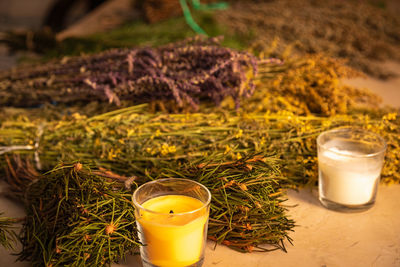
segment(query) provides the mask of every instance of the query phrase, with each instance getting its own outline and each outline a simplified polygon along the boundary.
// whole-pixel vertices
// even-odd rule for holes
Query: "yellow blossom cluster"
[[[165,143],[156,146],[152,148],[151,147],[147,147],[145,150],[147,153],[153,156],[154,155],[159,155],[164,156],[168,155],[173,154],[177,151],[175,145],[170,145],[166,143]]]
[[[242,109],[248,112],[273,111],[273,112],[286,111],[290,111],[298,115],[303,115],[316,114],[328,116],[346,113],[355,107],[374,107],[380,102],[380,98],[365,89],[357,89],[343,84],[340,80],[344,78],[349,78],[363,75],[348,67],[344,66],[343,61],[327,57],[323,55],[310,55],[299,59],[291,58],[282,66],[279,74],[268,79],[263,77],[264,73],[268,73],[270,66],[265,67],[261,66],[259,77],[254,95],[242,105]],[[262,68],[268,68],[266,71]]]

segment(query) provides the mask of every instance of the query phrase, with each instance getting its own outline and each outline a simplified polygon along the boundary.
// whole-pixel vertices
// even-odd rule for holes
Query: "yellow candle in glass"
[[[166,267],[169,266],[174,267],[191,265],[199,261],[202,256],[205,239],[209,211],[205,208],[203,202],[195,198],[182,195],[165,195],[153,198],[146,201],[140,205],[144,208],[141,212],[140,216],[137,220],[142,241],[145,245],[146,257],[153,265]]]
[[[135,215],[138,228],[139,239],[143,245],[140,250],[142,261],[144,267],[181,267],[185,266],[198,267],[202,266],[204,259],[204,254],[211,197],[210,191],[203,185],[193,180],[178,178],[166,178],[147,182],[136,189],[132,196],[132,200],[135,208]]]

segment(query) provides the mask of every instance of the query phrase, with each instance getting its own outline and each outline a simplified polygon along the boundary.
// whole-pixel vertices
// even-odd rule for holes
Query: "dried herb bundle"
[[[289,111],[299,115],[303,115],[316,114],[325,116],[329,116],[337,114],[345,114],[356,108],[365,107],[372,109],[378,107],[381,101],[379,96],[365,89],[360,89],[349,86],[343,84],[342,79],[362,76],[362,74],[349,67],[345,66],[344,61],[335,59],[322,55],[311,55],[300,57],[296,57],[292,55],[286,57],[284,63],[277,65],[260,65],[259,72],[255,80],[256,88],[254,95],[249,99],[245,100],[241,108],[247,112],[262,112],[266,111],[277,112],[281,110]],[[277,48],[273,46],[266,49],[264,44],[263,52],[260,57],[270,57]]]
[[[283,60],[272,58],[276,55],[276,46],[267,47],[263,44],[256,44],[249,50],[252,54],[256,50],[262,50],[258,57],[258,76],[247,75],[255,84],[256,88],[251,98],[242,100],[241,110],[247,112],[262,112],[266,111],[275,112],[286,110],[298,115],[318,114],[326,116],[347,113],[356,108],[365,107],[372,109],[376,108],[380,102],[379,97],[365,89],[359,89],[342,84],[341,79],[357,77],[362,74],[344,65],[343,61],[320,55],[315,55],[300,57],[293,56],[289,51],[279,55]],[[86,115],[100,114],[115,109],[114,105],[105,105],[95,101],[73,106],[60,104],[56,105],[46,104],[39,109],[29,109],[30,118],[43,117],[49,120],[60,119],[65,115],[77,112]],[[179,109],[176,104],[163,101],[151,101],[152,111],[157,110],[181,112],[186,109]],[[233,110],[237,104],[232,98],[228,97],[221,102],[222,108]],[[8,107],[2,108],[2,112],[15,116],[18,112],[26,115],[27,111]],[[204,102],[200,109],[204,110],[209,103]]]
[[[175,100],[178,106],[188,105],[197,110],[200,99],[206,98],[212,100],[217,104],[227,96],[233,97],[239,106],[239,97],[248,97],[253,93],[254,87],[251,80],[247,78],[246,72],[251,69],[254,77],[257,71],[256,59],[250,54],[219,46],[219,38],[206,39],[201,37],[197,37],[157,48],[127,49],[114,49],[99,54],[67,58],[46,64],[23,67],[0,75],[0,106],[8,105],[17,106],[35,106],[47,103],[64,103],[87,102],[96,100],[113,102],[119,105],[120,101],[127,100],[131,103],[139,103],[151,100]]]
[[[37,176],[24,192],[27,211],[27,218],[22,231],[23,250],[20,254],[20,260],[30,260],[34,266],[100,266],[107,265],[124,257],[127,252],[136,252],[139,245],[136,233],[130,187],[158,177],[125,177],[103,170],[89,169],[86,165],[76,164],[58,166],[46,174]],[[290,240],[288,233],[294,226],[294,222],[286,217],[286,209],[281,204],[283,200],[279,183],[282,178],[275,158],[257,157],[231,162],[219,162],[203,159],[177,169],[162,168],[157,176],[162,177],[181,177],[198,181],[208,187],[212,193],[212,198],[209,227],[209,238],[241,251],[284,249],[284,240]],[[22,162],[18,162],[20,171],[29,172]],[[261,244],[271,244],[273,248],[262,246]]]
[[[12,249],[13,245],[16,241],[16,235],[12,228],[13,228],[13,224],[17,221],[15,219],[7,217],[3,217],[3,213],[0,212],[0,245],[7,249]]]
[[[249,98],[242,107],[247,112],[270,110],[276,112],[280,110],[288,110],[296,114],[305,115],[309,114],[332,115],[339,113],[345,113],[357,106],[364,105],[371,107],[376,107],[380,101],[379,97],[365,90],[356,89],[342,84],[340,80],[344,78],[353,78],[362,74],[344,65],[344,60],[337,60],[321,55],[296,57],[288,50],[282,53],[278,51],[277,43],[268,46],[264,43],[256,42],[248,51],[258,55],[257,63],[253,62],[253,67],[257,64],[258,73],[255,77],[254,68],[246,73],[241,72],[240,75],[243,80],[236,83],[241,85],[237,96],[226,92],[231,90],[232,80],[227,88],[227,84],[220,84],[216,92],[213,83],[206,82],[201,85],[202,90],[218,103],[225,99],[224,107],[231,109],[238,108],[239,96],[249,96],[255,91],[253,97]],[[143,88],[140,98],[133,102],[145,102],[152,99],[162,99],[163,97],[154,93],[153,88],[160,88],[155,86],[147,88]],[[151,101],[158,104],[164,110],[182,111],[176,103],[165,101]],[[60,100],[68,102],[85,98],[86,92],[76,92]],[[208,42],[213,42],[212,39],[202,40],[193,41],[205,50]],[[59,96],[49,95],[48,99],[41,99],[45,103],[59,102]],[[68,83],[59,82],[59,92],[65,92],[69,87]],[[227,80],[223,76],[228,73],[217,71],[219,78]],[[59,104],[60,109],[65,109],[64,114],[72,109]],[[191,71],[195,72],[196,68],[200,70],[204,67],[195,65]],[[12,95],[15,101],[24,95]],[[131,105],[132,101],[123,101],[123,105]],[[102,93],[100,90],[88,90],[93,93]],[[82,111],[87,114],[100,113],[91,109],[91,113]],[[47,92],[51,92],[51,86],[43,89]],[[206,53],[205,57],[211,56],[212,51]],[[192,102],[192,106],[198,107],[198,103]],[[99,110],[105,111],[104,104]],[[276,55],[284,60],[275,59]],[[254,91],[253,82],[257,86]],[[215,79],[210,76],[209,81]],[[179,46],[178,43],[170,46]],[[68,77],[72,74],[64,74]],[[110,95],[111,99],[117,100]],[[189,42],[185,40],[182,44]],[[22,103],[29,103],[29,100]],[[251,57],[251,61],[256,59]],[[112,105],[108,109],[113,109]],[[7,92],[10,94],[15,92]],[[94,99],[86,99],[89,101]]]
[[[87,160],[95,162],[97,165],[123,175],[142,175],[158,173],[160,167],[172,165],[175,169],[181,163],[212,154],[234,160],[256,153],[276,154],[282,158],[285,169],[296,172],[288,176],[288,184],[299,185],[317,180],[315,138],[321,132],[331,128],[345,125],[369,129],[383,136],[388,143],[388,150],[382,179],[387,182],[399,182],[400,138],[399,118],[396,113],[384,114],[379,113],[343,115],[329,117],[297,116],[290,112],[268,113],[244,113],[237,115],[228,112],[214,113],[172,114],[148,113],[146,105],[140,105],[107,113],[89,118],[75,114],[71,118],[47,123],[38,127],[40,122],[31,122],[25,118],[5,120],[0,124],[0,145],[3,151],[18,154],[23,158],[29,158],[34,166],[40,165],[44,169],[50,169],[61,160]],[[14,176],[9,172],[9,184],[16,183],[16,189],[19,186]],[[6,166],[5,158],[0,156],[0,164]]]
[[[79,163],[74,165],[58,166],[47,174],[37,176],[27,187],[24,193],[24,198],[27,216],[21,234],[21,240],[23,248],[18,260],[29,260],[33,266],[103,266],[116,261],[125,257],[125,253],[132,251],[138,246],[135,220],[129,194],[124,190],[123,185],[107,179],[102,176],[92,174]]]
[[[266,43],[270,43],[277,37],[284,46],[293,44],[296,51],[302,54],[309,53],[325,53],[331,56],[348,59],[349,65],[370,75],[384,79],[390,77],[394,74],[377,66],[378,61],[391,60],[400,60],[400,19],[387,10],[371,5],[371,1],[338,1],[332,0],[326,1],[304,0],[299,1],[283,0],[273,0],[271,1],[236,1],[230,5],[230,9],[218,13],[216,17],[217,21],[235,33],[239,32],[246,35],[250,32],[254,33],[254,38]]]
[[[203,184],[210,189],[212,196],[208,234],[208,238],[242,252],[263,251],[269,251],[279,249],[286,251],[284,241],[292,242],[288,234],[294,226],[294,221],[286,215],[287,208],[282,204],[286,199],[284,191],[288,183],[287,178],[280,173],[280,160],[275,157],[258,155],[252,155],[236,160],[223,161],[224,157],[214,154],[194,160],[181,169],[162,168],[158,177],[175,177],[193,179]]]

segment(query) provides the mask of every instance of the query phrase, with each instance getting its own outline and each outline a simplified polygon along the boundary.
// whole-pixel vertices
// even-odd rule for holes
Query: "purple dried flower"
[[[185,103],[197,110],[199,99],[212,99],[217,105],[227,96],[233,97],[238,107],[241,97],[250,97],[254,91],[254,85],[246,76],[246,71],[250,68],[255,76],[257,72],[257,59],[249,54],[220,46],[221,38],[213,38],[195,37],[183,41],[155,48],[127,49],[115,49],[93,55],[67,58],[54,62],[32,67],[26,67],[0,74],[0,105],[29,106],[41,104],[50,100],[66,103],[78,100],[82,101],[105,100],[119,105],[121,100],[128,100],[135,103],[153,100],[163,100],[174,99],[181,108]],[[269,61],[263,60],[261,64],[272,63],[281,63],[270,58]]]

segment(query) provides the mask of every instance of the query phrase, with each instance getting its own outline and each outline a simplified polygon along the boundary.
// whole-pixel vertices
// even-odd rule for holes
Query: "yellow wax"
[[[197,262],[202,255],[205,238],[205,234],[208,218],[208,209],[204,208],[197,212],[181,215],[178,214],[196,210],[200,208],[205,204],[199,200],[191,197],[180,195],[166,195],[153,198],[143,203],[141,206],[148,210],[160,213],[166,213],[162,215],[150,212],[142,211],[138,220],[139,226],[139,231],[145,245],[143,249],[147,255],[147,257],[152,264],[157,266],[168,267],[188,266]],[[169,214],[172,209],[173,213]]]

